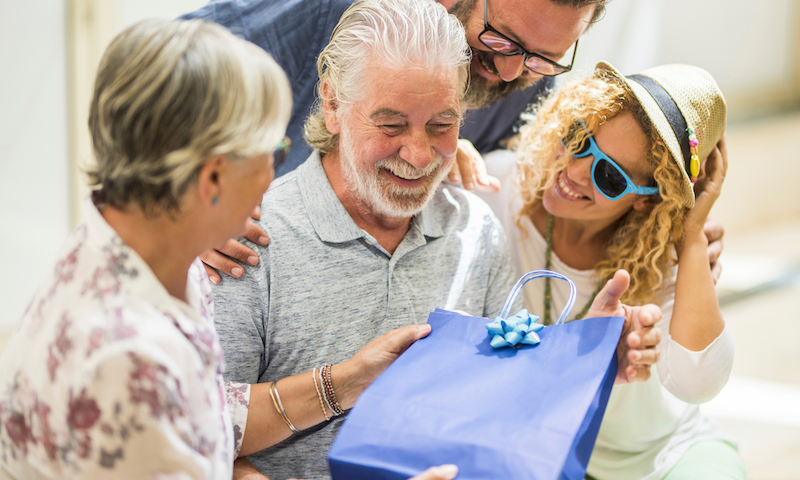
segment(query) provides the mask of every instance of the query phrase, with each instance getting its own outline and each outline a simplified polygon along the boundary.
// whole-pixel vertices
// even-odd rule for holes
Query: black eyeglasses
[[[563,66],[536,53],[528,52],[524,48],[495,29],[488,23],[487,16],[487,6],[488,0],[484,0],[484,30],[480,33],[478,37],[482,44],[494,52],[506,56],[523,55],[525,66],[534,73],[545,76],[555,76],[570,71],[573,66],[578,44],[577,39],[574,45],[572,60],[568,66]]]
[[[291,146],[291,140],[288,136],[283,139],[276,148],[273,153],[273,165],[275,172],[285,162],[286,158]]]

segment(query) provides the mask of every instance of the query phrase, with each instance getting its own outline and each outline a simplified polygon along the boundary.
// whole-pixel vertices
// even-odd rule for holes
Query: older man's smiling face
[[[460,0],[450,10],[465,26],[468,43],[472,49],[473,59],[470,70],[471,82],[466,102],[467,108],[477,108],[492,104],[516,90],[530,85],[541,77],[525,67],[523,55],[505,56],[494,52],[480,42],[479,37],[484,28],[483,2],[487,1],[487,20],[495,29],[527,50],[557,62],[565,56],[588,26],[596,7],[592,5],[577,9],[567,5],[558,5],[551,0]]]
[[[458,71],[455,67],[428,68],[411,66],[401,67],[388,66],[378,60],[364,70],[362,99],[353,104],[341,106],[334,122],[325,121],[331,133],[339,133],[339,160],[348,188],[362,206],[378,217],[410,217],[423,209],[448,171],[456,156],[460,117]]]

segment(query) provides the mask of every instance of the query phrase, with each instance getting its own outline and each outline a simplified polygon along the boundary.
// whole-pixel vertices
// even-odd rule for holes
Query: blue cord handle
[[[568,301],[554,325],[563,324],[573,308],[577,297],[577,290],[575,284],[567,277],[559,273],[548,270],[536,270],[527,273],[520,278],[516,283],[509,294],[499,316],[504,319],[508,318],[514,301],[525,284],[531,280],[546,277],[550,277],[565,280],[570,285],[570,293]]]

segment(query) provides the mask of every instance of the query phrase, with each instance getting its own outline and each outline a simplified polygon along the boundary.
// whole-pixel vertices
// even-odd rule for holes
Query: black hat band
[[[643,75],[636,74],[636,75],[627,76],[626,79],[634,81],[643,87],[654,99],[668,121],[682,150],[686,174],[691,176],[691,155],[689,141],[688,125],[676,102],[666,90],[657,82],[651,78]]]

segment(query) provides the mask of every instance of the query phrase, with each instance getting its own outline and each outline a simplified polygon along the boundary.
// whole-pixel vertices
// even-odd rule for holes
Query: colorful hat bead
[[[693,184],[697,182],[697,177],[699,173],[700,169],[700,161],[698,155],[698,150],[699,142],[692,127],[688,127],[687,129],[689,136],[690,154],[691,152],[690,165],[690,173],[691,181]]]

